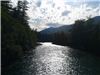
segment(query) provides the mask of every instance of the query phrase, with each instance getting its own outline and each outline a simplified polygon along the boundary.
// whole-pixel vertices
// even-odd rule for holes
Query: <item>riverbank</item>
[[[27,53],[33,48],[35,48],[37,44],[37,38],[36,31],[31,29],[28,24],[28,20],[25,18],[29,17],[25,14],[26,9],[25,11],[26,8],[23,8],[27,6],[23,4],[25,4],[23,1],[19,1],[19,3],[17,4],[20,4],[21,2],[22,6],[21,4],[22,10],[21,8],[17,8],[21,6],[19,5],[16,4],[16,7],[13,8],[10,2],[11,1],[1,1],[1,8],[2,6],[1,13],[1,53],[2,51],[1,56],[1,68],[2,68],[1,70],[5,69],[9,66],[13,64]],[[24,12],[22,11],[23,9],[24,11]],[[23,17],[22,15],[23,13]]]
[[[65,46],[56,45],[49,42],[49,43],[47,42],[43,42],[45,43],[41,43],[41,45],[39,45],[34,49],[32,50],[35,51],[35,58],[33,54],[30,54],[25,57],[20,60],[22,61],[17,61],[15,65],[14,65],[9,69],[5,72],[4,71],[4,75],[55,75],[53,74],[58,75],[79,75],[77,74],[82,75],[96,75],[100,74],[100,69],[99,71],[100,67],[99,68],[100,64],[100,59],[97,57],[87,53],[80,50],[79,52],[79,50],[75,50],[72,48]]]
[[[99,49],[100,51],[99,47],[98,49],[91,47],[92,48],[88,47],[88,48],[83,47],[75,46],[71,44],[62,44],[58,43],[60,44],[56,43],[53,42],[53,44],[64,46],[66,46],[76,49],[74,50],[79,50],[89,53],[93,55],[98,56],[100,57],[100,52]]]

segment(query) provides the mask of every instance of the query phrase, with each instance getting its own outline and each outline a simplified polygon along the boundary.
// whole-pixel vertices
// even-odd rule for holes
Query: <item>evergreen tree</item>
[[[12,64],[26,53],[28,52],[26,51],[28,51],[36,46],[36,32],[33,31],[35,30],[31,30],[27,22],[27,19],[24,17],[28,16],[26,14],[26,4],[21,1],[19,1],[17,7],[13,8],[11,6],[9,2],[10,1],[1,1],[2,8],[1,9],[1,24],[2,22],[1,27],[1,47],[2,55],[1,53],[2,59],[1,57],[2,62],[1,65],[2,63],[2,68],[6,68],[8,66]]]

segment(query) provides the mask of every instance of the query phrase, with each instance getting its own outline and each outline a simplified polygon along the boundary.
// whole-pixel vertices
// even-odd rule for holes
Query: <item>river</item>
[[[53,44],[49,42],[44,42],[46,43],[41,43],[41,45],[37,46],[36,49],[33,50],[33,53],[31,53],[27,56],[23,57],[22,60],[18,61],[15,65],[11,66],[5,73],[5,75],[100,75],[100,58],[99,58],[88,53],[83,52],[78,50],[75,50],[66,46],[62,46]],[[33,55],[34,53],[35,50],[35,55]]]

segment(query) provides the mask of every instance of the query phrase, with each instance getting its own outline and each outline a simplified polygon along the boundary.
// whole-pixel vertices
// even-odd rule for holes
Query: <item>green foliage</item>
[[[10,7],[10,10],[9,8],[10,4],[9,6],[8,2],[4,2],[4,4],[2,0],[1,4],[2,2],[1,17],[1,23],[2,21],[1,28],[1,45],[2,55],[1,53],[2,57],[2,66],[5,67],[8,65],[12,64],[14,62],[22,56],[28,51],[36,46],[36,40],[37,40],[36,36],[36,32],[30,29],[30,27],[28,25],[27,21],[24,17],[23,15],[23,17],[21,16],[23,19],[23,21],[20,21],[20,19],[17,19],[20,17],[16,17],[11,14],[15,14],[15,12],[17,16],[18,14],[17,15],[16,11],[12,10],[14,9]],[[23,12],[18,12],[19,14]],[[26,17],[26,14],[25,15]]]
[[[60,33],[56,33],[54,34],[54,38],[53,43],[54,43],[57,44],[55,43],[62,45],[67,45],[68,41],[68,34],[67,34],[63,32],[58,32]]]
[[[72,42],[72,45],[77,48],[83,49],[87,51],[95,52],[96,53],[100,53],[100,22],[99,22],[95,24],[93,19],[90,19],[86,21],[80,20],[78,22],[77,20],[73,26],[73,30],[71,36],[72,34],[72,40],[71,38]]]
[[[24,23],[22,24],[27,26],[28,22],[27,23],[28,18],[26,12],[27,9],[28,11],[27,7],[28,9],[27,4],[29,3],[25,0],[23,1],[18,1],[17,7],[13,8],[13,11],[11,12],[12,16],[18,20],[22,23]]]
[[[75,23],[75,25],[74,23],[72,29],[69,34],[68,32],[65,33],[61,32],[59,33],[55,33],[55,34],[54,38],[53,43],[61,45],[65,45],[70,46],[74,48],[80,49],[86,51],[92,52],[93,53],[100,54],[100,22],[96,23],[95,24],[94,19],[91,18],[86,21],[84,20],[77,20]]]

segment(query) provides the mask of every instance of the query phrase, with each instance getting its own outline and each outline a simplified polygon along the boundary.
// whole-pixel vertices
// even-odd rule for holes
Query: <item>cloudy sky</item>
[[[38,30],[39,31],[46,28],[51,27],[56,27],[64,25],[69,25],[74,23],[76,21],[74,20],[81,19],[85,19],[90,16],[92,17],[96,16],[100,16],[100,0],[28,0],[29,4],[28,3],[29,11],[28,9],[27,13],[30,19],[29,20],[29,24],[31,28],[34,28]],[[15,0],[11,0],[14,2],[15,2]]]

